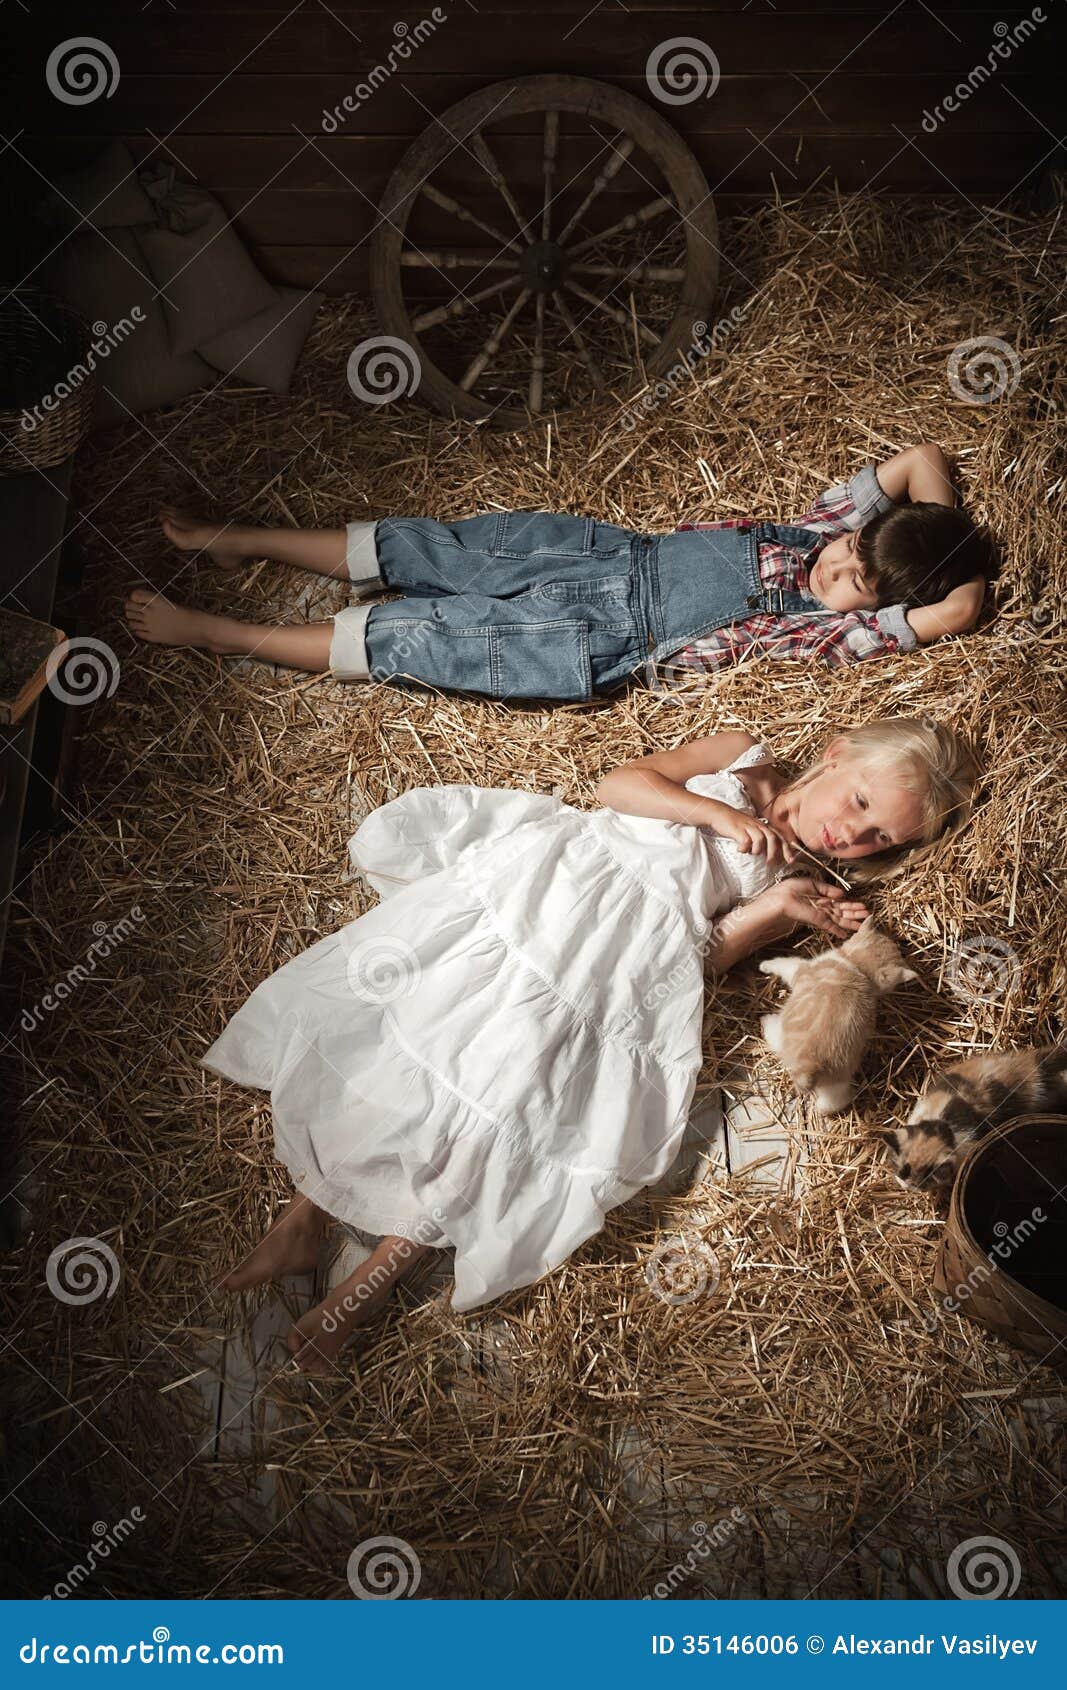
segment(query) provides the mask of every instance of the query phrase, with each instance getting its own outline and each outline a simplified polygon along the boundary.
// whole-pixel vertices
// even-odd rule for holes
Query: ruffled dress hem
[[[368,817],[350,843],[350,855],[385,901],[287,963],[255,990],[200,1061],[214,1073],[271,1092],[275,1154],[298,1190],[340,1222],[377,1236],[396,1235],[455,1252],[453,1308],[465,1312],[542,1279],[603,1228],[605,1216],[662,1175],[677,1152],[702,1059],[703,940],[710,917],[756,891],[765,869],[697,829],[604,811],[585,813],[538,795],[448,788],[411,792]],[[737,807],[750,807],[735,773],[697,779]],[[756,747],[733,768],[755,761]]]

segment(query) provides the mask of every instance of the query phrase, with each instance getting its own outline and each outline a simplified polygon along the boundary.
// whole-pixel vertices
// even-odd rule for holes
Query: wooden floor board
[[[731,1080],[731,1096],[724,1109],[729,1170],[734,1175],[745,1173],[758,1184],[793,1192],[802,1177],[805,1157],[800,1105],[794,1101],[783,1115],[750,1082]]]

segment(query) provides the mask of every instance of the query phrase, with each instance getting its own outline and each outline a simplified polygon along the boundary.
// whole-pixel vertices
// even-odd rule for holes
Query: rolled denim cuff
[[[900,603],[877,610],[875,619],[882,634],[896,641],[902,650],[909,650],[915,648],[919,642],[907,619],[906,608]]]
[[[848,482],[848,491],[861,524],[893,508],[894,502],[884,490],[878,480],[875,465],[871,463],[860,469]]]
[[[370,672],[366,641],[366,624],[373,606],[349,606],[334,616],[329,658],[330,672],[339,680],[368,680]]]
[[[375,535],[376,521],[354,521],[346,524],[346,563],[350,580],[364,591],[384,588],[385,584],[380,573]]]

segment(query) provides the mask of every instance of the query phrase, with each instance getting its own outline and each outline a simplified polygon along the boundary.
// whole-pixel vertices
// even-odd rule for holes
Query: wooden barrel
[[[1009,1121],[975,1144],[960,1167],[952,1193],[947,1223],[934,1274],[934,1284],[948,1311],[967,1315],[1010,1342],[1034,1354],[1067,1377],[1067,1116],[1032,1114]]]

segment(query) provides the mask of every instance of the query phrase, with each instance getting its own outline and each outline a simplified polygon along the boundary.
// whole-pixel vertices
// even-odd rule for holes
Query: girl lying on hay
[[[600,782],[598,811],[582,812],[552,797],[460,786],[412,790],[369,815],[349,842],[352,860],[382,897],[378,906],[283,966],[255,990],[202,1060],[229,1080],[271,1091],[276,1154],[291,1174],[297,1192],[258,1246],[221,1281],[232,1292],[315,1267],[330,1217],[382,1237],[370,1258],[293,1327],[288,1343],[301,1369],[328,1372],[346,1338],[430,1248],[455,1249],[453,1307],[467,1310],[544,1276],[602,1227],[606,1213],[664,1174],[678,1152],[700,1067],[705,962],[720,974],[761,946],[807,924],[843,938],[860,926],[868,910],[847,891],[816,878],[779,878],[799,854],[860,865],[856,878],[874,879],[958,825],[975,782],[973,762],[949,727],[900,717],[851,729],[834,738],[808,772],[790,781],[765,746],[731,731],[623,764]]]
[[[150,589],[136,588],[125,603],[129,627],[142,640],[227,654],[255,654],[267,661],[349,680],[407,681],[499,698],[585,700],[659,664],[714,668],[754,651],[842,664],[913,647],[973,627],[996,566],[991,542],[955,504],[946,460],[939,446],[912,447],[824,492],[795,524],[726,521],[649,536],[588,518],[543,512],[492,512],[448,523],[426,518],[387,518],[331,530],[274,530],[215,525],[171,512],[163,517],[166,536],[183,551],[208,553],[224,569],[262,556],[351,582],[358,600],[386,591],[404,595],[384,602],[352,604],[331,621],[269,628],[175,605]]]

